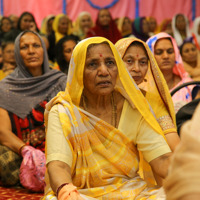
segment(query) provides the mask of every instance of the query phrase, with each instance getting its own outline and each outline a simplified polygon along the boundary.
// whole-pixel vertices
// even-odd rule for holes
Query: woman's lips
[[[112,83],[109,81],[100,81],[102,82],[98,82],[98,84],[96,84],[102,87],[106,87],[110,85]]]

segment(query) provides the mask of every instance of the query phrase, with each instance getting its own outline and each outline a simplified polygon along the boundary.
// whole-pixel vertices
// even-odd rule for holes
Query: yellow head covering
[[[112,51],[116,61],[118,69],[118,75],[115,88],[118,91],[125,97],[132,107],[136,107],[150,126],[159,134],[163,135],[163,132],[156,119],[151,107],[137,86],[125,67],[123,62],[115,46],[110,41],[105,38],[101,37],[91,37],[93,38],[88,38],[78,43],[73,52],[69,68],[67,84],[65,92],[60,92],[55,99],[63,98],[65,100],[72,102],[73,105],[79,106],[84,86],[83,83],[83,75],[86,57],[87,49],[90,44],[94,43],[98,43],[107,42],[109,45]]]
[[[91,14],[88,12],[84,11],[80,13],[78,17],[74,23],[73,28],[73,34],[77,35],[82,41],[83,38],[84,40],[86,36],[82,29],[81,25],[81,21],[82,17],[86,15],[90,17],[91,21],[91,25],[90,29],[91,28],[95,25],[94,24],[92,20]]]
[[[119,51],[120,54],[122,58],[123,58],[128,48],[132,43],[136,41],[142,44],[146,50],[149,60],[149,64],[148,71],[145,77],[146,81],[140,84],[139,87],[147,92],[145,96],[152,107],[156,115],[156,117],[161,124],[165,134],[171,132],[176,132],[176,130],[175,113],[171,96],[167,85],[163,75],[159,68],[155,59],[147,44],[141,40],[136,38],[126,38],[119,40],[115,45]],[[173,122],[174,126],[175,127],[168,127],[167,120],[170,118],[166,116],[170,116]]]
[[[59,22],[61,18],[66,17],[68,20],[68,30],[66,34],[67,35],[71,34],[72,28],[72,26],[70,20],[67,15],[63,14],[58,14],[55,18],[52,25],[53,29],[54,33],[55,31],[56,43],[61,39],[61,38],[65,36],[66,35],[61,34],[58,30]]]
[[[47,105],[45,113],[45,123],[47,126],[48,113],[52,106],[56,104],[66,104],[65,101],[71,106],[68,106],[74,126],[78,126],[78,123],[74,113],[73,112],[75,106],[79,107],[81,101],[82,93],[84,88],[83,81],[83,77],[86,58],[87,51],[89,44],[98,44],[104,42],[108,43],[114,56],[118,70],[118,74],[115,87],[116,91],[120,92],[133,108],[136,108],[141,114],[154,131],[161,135],[165,138],[162,130],[159,124],[156,119],[151,107],[142,93],[128,72],[115,46],[110,41],[105,38],[101,37],[93,37],[80,41],[82,42],[78,43],[73,52],[69,67],[68,78],[66,87],[65,92],[61,92],[49,103]],[[143,165],[141,164],[142,167],[139,169],[143,170]]]

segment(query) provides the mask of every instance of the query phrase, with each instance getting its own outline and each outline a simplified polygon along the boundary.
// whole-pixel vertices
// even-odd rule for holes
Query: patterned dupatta
[[[108,43],[116,60],[118,71],[118,75],[115,90],[120,92],[133,108],[137,108],[144,118],[158,134],[163,134],[162,130],[159,125],[148,103],[130,76],[123,63],[114,45],[107,39],[100,37],[95,37],[83,40],[75,47],[70,64],[68,76],[67,85],[65,92],[61,92],[47,104],[45,114],[45,123],[47,126],[48,120],[48,113],[53,105],[58,104],[58,109],[60,121],[62,126],[63,132],[70,147],[73,155],[73,160],[71,169],[73,182],[78,188],[81,193],[91,197],[100,197],[103,195],[108,199],[112,199],[112,191],[117,192],[120,197],[128,197],[134,200],[146,187],[146,183],[137,175],[138,167],[138,154],[133,142],[117,129],[111,125],[89,113],[79,107],[83,89],[83,73],[88,45],[95,43],[109,42]],[[47,195],[54,196],[53,190]]]
[[[154,55],[154,50],[156,42],[160,39],[167,38],[169,38],[171,41],[174,49],[175,55],[175,63],[173,69],[173,73],[181,78],[181,81],[170,90],[170,92],[177,87],[183,83],[193,81],[190,77],[189,75],[184,68],[182,59],[176,42],[175,39],[168,34],[163,32],[162,32],[155,35],[148,39],[146,43],[147,43],[150,49],[153,53]],[[191,92],[194,86],[187,86],[175,93],[172,98],[174,103],[175,108],[176,112],[180,107],[181,106],[177,106],[178,102],[183,102],[184,104],[191,101],[192,99],[192,97]]]

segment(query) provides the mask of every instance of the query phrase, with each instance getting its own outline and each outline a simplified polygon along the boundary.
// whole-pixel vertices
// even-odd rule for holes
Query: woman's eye
[[[130,64],[134,62],[133,61],[132,59],[128,59],[127,58],[126,63]]]
[[[39,44],[35,44],[33,45],[35,48],[39,48],[41,46]]]
[[[148,64],[148,61],[140,61],[140,63],[139,61],[140,65],[142,65],[143,66]]]
[[[27,49],[27,46],[21,46],[20,49],[22,50]]]
[[[173,54],[174,53],[174,49],[171,48],[167,50],[168,55],[169,54]]]
[[[96,64],[98,63],[92,62],[87,65],[91,68],[94,68],[98,65]]]
[[[163,51],[164,50],[156,50],[155,53],[157,55],[162,55]]]

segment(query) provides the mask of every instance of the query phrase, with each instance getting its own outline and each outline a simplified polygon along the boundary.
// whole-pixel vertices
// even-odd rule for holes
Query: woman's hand
[[[82,198],[78,192],[76,187],[71,183],[69,184],[68,184],[62,187],[58,194],[58,200],[84,200],[84,198]]]

